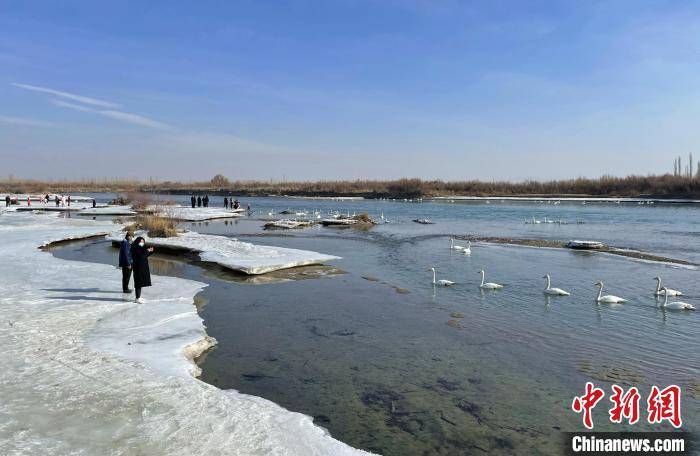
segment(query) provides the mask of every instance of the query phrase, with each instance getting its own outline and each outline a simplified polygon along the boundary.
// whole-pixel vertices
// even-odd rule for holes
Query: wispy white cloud
[[[139,125],[157,129],[169,129],[172,127],[165,123],[161,122],[139,115],[120,111],[110,110],[101,110],[98,114],[117,120],[137,125]]]
[[[118,104],[106,101],[70,93],[56,90],[49,88],[18,83],[12,83],[13,86],[27,90],[54,95],[58,97],[80,102],[80,103],[107,108],[120,108]]]
[[[19,126],[36,127],[50,127],[54,125],[52,123],[34,119],[9,116],[0,116],[0,123],[2,123]]]
[[[123,122],[147,127],[164,130],[172,128],[171,126],[165,123],[161,122],[136,114],[113,110],[107,110],[97,109],[59,100],[50,100],[54,105],[65,108],[72,109],[77,111],[97,114],[106,117]]]
[[[57,106],[75,110],[83,112],[98,112],[98,110],[81,105],[73,104],[75,103],[70,103],[59,100],[51,100],[51,103]]]

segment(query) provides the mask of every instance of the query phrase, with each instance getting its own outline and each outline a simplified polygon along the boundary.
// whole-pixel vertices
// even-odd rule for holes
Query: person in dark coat
[[[238,209],[240,208],[240,204],[238,200],[235,200],[233,204],[233,209]]]
[[[208,195],[205,195],[203,199],[203,205],[205,208],[208,207],[209,202],[209,198]]]
[[[227,210],[228,208],[228,198],[226,197],[224,197],[224,206]]]
[[[198,196],[197,199],[197,207],[201,207],[202,205],[202,200],[201,196]]]
[[[135,239],[131,246],[132,264],[135,292],[136,297],[135,302],[140,303],[144,302],[141,298],[141,292],[142,288],[151,286],[151,281],[148,258],[154,251],[153,247],[146,247],[144,238],[140,236]]]
[[[133,262],[131,252],[131,243],[133,240],[133,235],[131,232],[127,232],[124,240],[120,242],[119,262],[119,266],[122,271],[122,285],[123,293],[131,293],[132,289],[129,289],[129,283],[132,272],[132,264]]]
[[[92,199],[92,207],[95,208],[96,206],[96,200],[94,199]]]
[[[10,204],[11,200],[9,195],[6,195],[5,200],[6,206],[7,208]]]
[[[56,195],[55,198],[55,206],[58,207],[59,207],[60,203],[60,199],[58,195]]]
[[[196,204],[196,198],[194,194],[192,194],[191,199],[191,207],[194,208],[195,208]]]

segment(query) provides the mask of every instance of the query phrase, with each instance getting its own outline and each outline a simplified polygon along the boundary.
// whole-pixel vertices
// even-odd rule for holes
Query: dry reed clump
[[[353,218],[359,223],[372,224],[376,224],[376,222],[366,213],[361,213],[357,215]]]
[[[163,238],[172,237],[176,237],[179,233],[176,222],[174,219],[167,217],[151,215],[138,215],[136,218],[134,223],[125,227],[123,231],[134,232],[138,230],[145,230],[149,237],[158,237]]]
[[[129,202],[132,206],[134,210],[139,211],[145,210],[149,206],[151,205],[151,200],[150,196],[144,193],[138,192],[129,192],[127,198]]]
[[[118,195],[118,196],[110,201],[109,202],[110,205],[128,205],[130,202],[127,196],[123,195]]]

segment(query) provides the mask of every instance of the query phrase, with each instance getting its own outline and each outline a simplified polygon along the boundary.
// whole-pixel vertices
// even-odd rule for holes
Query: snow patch
[[[226,268],[250,275],[262,274],[278,270],[307,265],[320,264],[329,261],[340,259],[340,257],[310,251],[287,248],[257,245],[222,236],[203,234],[187,231],[176,237],[164,238],[147,238],[148,243],[153,246],[173,249],[188,250],[199,254],[202,260],[216,263]],[[118,232],[108,236],[111,241],[121,241],[124,233]]]
[[[242,209],[232,210],[208,207],[209,208],[200,207],[194,208],[186,206],[150,206],[146,210],[156,214],[182,221],[202,221],[223,218],[243,217]]]
[[[85,209],[79,212],[78,215],[85,216],[132,216],[138,214],[132,208],[131,206],[121,205],[109,205],[105,206],[90,207]]]

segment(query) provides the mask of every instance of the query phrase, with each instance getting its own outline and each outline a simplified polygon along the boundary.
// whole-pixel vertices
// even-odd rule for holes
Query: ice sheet
[[[183,249],[198,253],[202,260],[217,263],[224,267],[250,275],[255,275],[288,268],[314,264],[319,264],[329,261],[340,259],[339,257],[310,251],[252,244],[223,236],[202,234],[188,231],[177,237],[165,238],[147,238],[150,246]],[[110,235],[110,239],[117,241],[123,240],[123,233],[117,232]]]
[[[90,207],[80,211],[78,215],[89,216],[108,216],[112,215],[117,216],[125,216],[136,215],[136,211],[133,210],[131,206],[119,205],[109,205],[105,206],[98,206],[94,208]]]
[[[182,349],[201,340],[205,333],[192,302],[194,295],[204,284],[183,279],[153,276],[154,286],[143,291],[148,303],[141,305],[121,300],[119,271],[113,266],[60,260],[36,248],[51,241],[91,235],[114,227],[109,222],[59,218],[54,214],[8,213],[0,217],[1,249],[0,339],[3,349],[3,368],[0,373],[0,446],[4,454],[109,455],[338,455],[363,454],[332,438],[326,431],[313,425],[311,417],[288,411],[270,401],[232,391],[221,391],[190,376],[191,366]]]
[[[200,207],[194,208],[186,206],[160,206],[158,207],[149,207],[149,210],[151,210],[174,219],[185,221],[200,221],[224,218],[231,218],[244,216],[240,210],[229,210],[222,208],[218,208],[210,207],[206,208]]]

